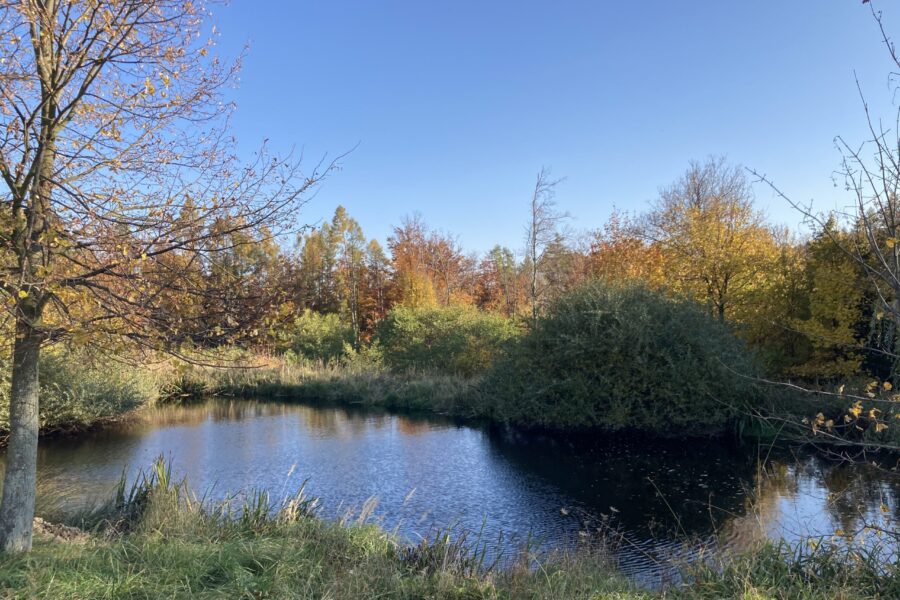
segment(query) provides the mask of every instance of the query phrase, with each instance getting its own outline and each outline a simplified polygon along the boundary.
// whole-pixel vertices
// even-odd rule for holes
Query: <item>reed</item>
[[[617,571],[612,554],[600,543],[542,552],[526,547],[508,563],[492,558],[480,536],[451,529],[438,530],[413,545],[371,524],[357,521],[330,522],[317,517],[317,502],[301,489],[280,501],[263,492],[250,492],[215,503],[193,496],[184,481],[175,480],[167,462],[161,459],[128,484],[124,479],[106,505],[81,525],[90,533],[71,542],[40,534],[32,554],[0,559],[0,594],[12,597],[67,598],[157,598],[190,597],[269,598],[436,598],[645,600],[653,598],[698,599],[867,599],[900,597],[900,568],[875,546],[851,548],[840,544],[765,544],[741,554],[718,554],[717,558],[681,565],[680,583],[658,590],[639,589]]]

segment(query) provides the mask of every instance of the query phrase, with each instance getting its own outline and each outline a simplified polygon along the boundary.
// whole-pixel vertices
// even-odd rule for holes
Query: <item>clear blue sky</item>
[[[865,136],[863,117],[852,74],[855,68],[876,111],[891,120],[890,65],[867,7],[858,0],[655,1],[293,0],[238,0],[217,10],[215,19],[222,32],[220,52],[227,57],[250,43],[238,88],[230,93],[239,106],[233,122],[242,150],[249,152],[267,137],[275,150],[303,147],[309,159],[358,147],[305,210],[308,223],[329,217],[337,204],[344,204],[369,236],[383,241],[402,216],[418,210],[433,227],[457,234],[468,249],[482,251],[497,243],[520,247],[530,188],[542,164],[568,179],[558,190],[558,201],[584,229],[602,226],[612,209],[641,210],[660,188],[680,176],[690,159],[717,153],[766,173],[797,199],[814,199],[822,209],[848,203],[845,193],[832,187],[831,175],[840,161],[832,140],[837,133],[861,142]],[[761,187],[756,198],[775,222],[797,223],[797,215]],[[886,10],[887,25],[900,39],[900,9]]]

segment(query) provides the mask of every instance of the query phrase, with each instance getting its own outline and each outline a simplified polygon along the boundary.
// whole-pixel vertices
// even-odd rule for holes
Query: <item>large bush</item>
[[[393,370],[402,371],[415,370],[448,373],[470,376],[484,371],[500,356],[506,351],[510,343],[519,334],[516,325],[510,320],[500,316],[465,307],[437,307],[423,308],[397,307],[378,325],[375,341],[380,348],[385,364]]]
[[[84,350],[76,351],[50,350],[42,353],[40,365],[41,374],[39,416],[41,429],[45,431],[80,429],[102,421],[116,419],[131,410],[155,401],[158,397],[162,386],[162,375],[156,371],[130,363],[111,361],[108,357],[94,356]],[[8,362],[4,361],[0,370],[0,432],[5,433],[9,426],[9,396],[10,374]]]
[[[670,435],[719,433],[736,413],[736,408],[752,401],[756,388],[743,376],[754,372],[753,363],[741,342],[734,337],[727,326],[709,317],[703,309],[690,301],[672,299],[638,284],[614,286],[595,281],[558,300],[507,360],[499,364],[485,383],[485,400],[493,404],[494,417],[504,422],[566,428],[639,429]]]
[[[297,317],[292,325],[284,334],[285,342],[284,346],[300,359],[327,364],[341,359],[345,353],[345,348],[350,347],[354,340],[353,330],[351,326],[343,321],[338,314],[333,313],[323,314],[307,310]]]

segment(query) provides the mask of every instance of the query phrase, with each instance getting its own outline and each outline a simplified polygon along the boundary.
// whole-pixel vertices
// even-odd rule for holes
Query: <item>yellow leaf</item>
[[[890,382],[886,381],[883,384],[883,388],[885,391],[889,391],[892,390],[892,385]]]
[[[18,297],[22,299],[29,297],[27,296],[29,295],[27,291],[23,290],[19,290],[18,293]]]

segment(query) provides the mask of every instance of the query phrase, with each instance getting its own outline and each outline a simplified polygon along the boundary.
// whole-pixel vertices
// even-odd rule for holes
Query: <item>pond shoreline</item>
[[[477,541],[446,537],[439,531],[412,545],[377,526],[355,521],[334,521],[321,518],[302,491],[289,502],[276,503],[258,492],[221,504],[200,501],[172,477],[170,467],[160,460],[120,502],[81,517],[78,527],[42,521],[32,553],[0,560],[0,590],[45,598],[166,597],[201,594],[234,597],[250,595],[274,597],[399,598],[571,598],[620,600],[754,598],[894,598],[900,590],[900,576],[896,564],[880,565],[872,554],[825,543],[819,549],[768,542],[739,553],[669,566],[676,577],[651,588],[641,587],[622,573],[603,538],[563,550],[544,552],[527,551],[503,565],[486,558]]]

